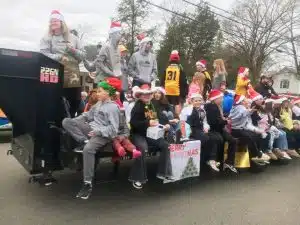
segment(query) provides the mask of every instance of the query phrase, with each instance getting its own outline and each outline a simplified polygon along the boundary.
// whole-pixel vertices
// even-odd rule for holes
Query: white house
[[[284,68],[277,72],[274,72],[270,73],[272,77],[274,82],[273,87],[276,92],[280,94],[284,94],[288,93],[293,94],[300,94],[300,78],[297,78],[297,75],[295,70],[287,67],[284,67]]]

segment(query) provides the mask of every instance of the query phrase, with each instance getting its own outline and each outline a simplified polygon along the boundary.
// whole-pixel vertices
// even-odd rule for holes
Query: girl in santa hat
[[[161,84],[163,88],[164,87],[166,92],[166,96],[170,104],[175,105],[176,109],[175,110],[177,114],[179,114],[181,110],[182,106],[185,101],[186,97],[188,93],[188,86],[186,76],[182,66],[180,64],[180,58],[179,53],[177,50],[173,50],[170,55],[169,61],[169,65],[165,71],[164,75],[161,80]]]
[[[248,97],[248,89],[251,88],[250,80],[249,75],[249,68],[244,67],[240,67],[238,71],[237,81],[236,85],[235,94],[240,95],[244,95],[242,96]]]
[[[228,156],[223,166],[224,166],[224,171],[228,169],[233,172],[237,174],[237,171],[234,166],[235,158],[235,154],[237,147],[237,143],[236,139],[231,136],[225,129],[225,125],[226,126],[228,122],[224,117],[222,108],[223,94],[220,90],[212,89],[214,90],[211,90],[208,96],[208,102],[205,106],[205,109],[207,117],[207,121],[210,127],[210,130],[209,135],[217,137],[222,140],[222,146],[220,146],[220,150],[224,151],[224,143],[228,141]]]
[[[175,115],[174,109],[171,104],[170,105],[166,97],[166,90],[161,87],[156,87],[155,90],[154,95],[154,99],[153,97],[152,102],[154,106],[162,115],[166,117],[166,118],[169,122],[170,126],[170,129],[167,136],[169,141],[170,142],[174,143],[175,141],[175,135],[177,128],[179,120],[177,119],[178,117],[176,113]]]
[[[235,95],[233,108],[231,110],[229,116],[231,123],[231,133],[235,138],[239,138],[240,141],[248,146],[248,150],[252,161],[262,163],[268,163],[270,157],[261,151],[262,138],[261,136],[263,132],[253,126],[251,117],[252,113],[257,110],[254,108],[250,108],[250,104],[248,99],[242,95]]]
[[[170,158],[169,143],[163,138],[156,140],[147,137],[147,129],[150,127],[155,127],[162,124],[164,130],[169,130],[170,126],[163,116],[157,110],[151,102],[154,90],[153,92],[148,84],[145,84],[140,87],[134,88],[133,95],[137,100],[131,112],[131,117],[130,122],[132,141],[142,153],[141,157],[135,160],[130,175],[129,180],[132,181],[133,187],[134,187],[140,190],[147,181],[147,174],[145,160],[145,152],[150,149],[148,146],[154,147],[154,149],[161,152],[160,157],[157,177],[160,179],[172,179],[172,170]]]
[[[223,139],[218,136],[209,133],[209,126],[206,119],[206,113],[204,107],[204,102],[202,96],[199,94],[194,94],[191,96],[191,100],[193,107],[191,114],[188,116],[187,121],[191,128],[191,133],[190,138],[201,141],[201,162],[207,164],[213,171],[220,172],[219,165],[220,165],[217,161],[218,152],[223,144]]]
[[[63,64],[64,64],[64,87],[68,87],[68,89],[64,89],[64,94],[67,99],[70,103],[70,112],[72,117],[74,117],[80,103],[80,96],[81,88],[80,77],[79,64],[85,57],[85,53],[84,49],[79,40],[75,35],[71,34],[65,22],[63,15],[57,10],[52,10],[49,20],[49,28],[47,34],[41,39],[40,44],[40,52],[50,58]]]
[[[208,94],[212,88],[212,83],[210,74],[207,71],[207,61],[205,60],[199,60],[196,64],[197,69],[200,73],[201,77],[201,82],[203,78],[203,86],[202,93],[199,94],[202,94],[204,100],[206,100]]]

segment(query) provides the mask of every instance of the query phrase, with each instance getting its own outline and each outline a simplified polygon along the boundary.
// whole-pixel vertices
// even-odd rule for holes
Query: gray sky
[[[49,15],[52,10],[55,9],[59,10],[64,15],[67,25],[71,28],[76,28],[81,24],[87,32],[83,44],[95,44],[100,40],[104,41],[106,39],[111,17],[116,15],[117,0],[110,0],[106,1],[102,0],[90,0],[86,1],[78,0],[25,0],[9,0],[1,2],[0,19],[2,22],[1,26],[0,47],[5,48],[39,51],[39,42],[43,35],[46,33],[49,19]],[[157,9],[153,8],[151,18],[151,23],[162,23],[162,20],[167,13]],[[234,0],[207,0],[212,4],[224,9],[229,9]],[[181,0],[152,0],[153,3],[159,4],[172,2],[176,5],[181,3]],[[190,0],[191,2],[198,3],[199,0]]]

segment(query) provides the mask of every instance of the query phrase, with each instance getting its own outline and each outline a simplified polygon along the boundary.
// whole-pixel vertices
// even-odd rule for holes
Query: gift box
[[[160,125],[159,126],[151,127],[150,126],[147,130],[147,137],[153,139],[153,140],[157,140],[161,138],[164,138],[165,130],[164,131],[164,126]]]

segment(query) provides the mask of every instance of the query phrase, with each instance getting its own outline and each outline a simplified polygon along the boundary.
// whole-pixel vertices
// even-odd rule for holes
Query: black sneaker
[[[92,184],[86,183],[84,183],[81,189],[77,195],[77,196],[75,197],[80,198],[85,200],[89,198],[92,192]]]
[[[234,173],[238,173],[237,169],[232,165],[224,163],[223,168],[224,172],[225,170],[229,170]]]

